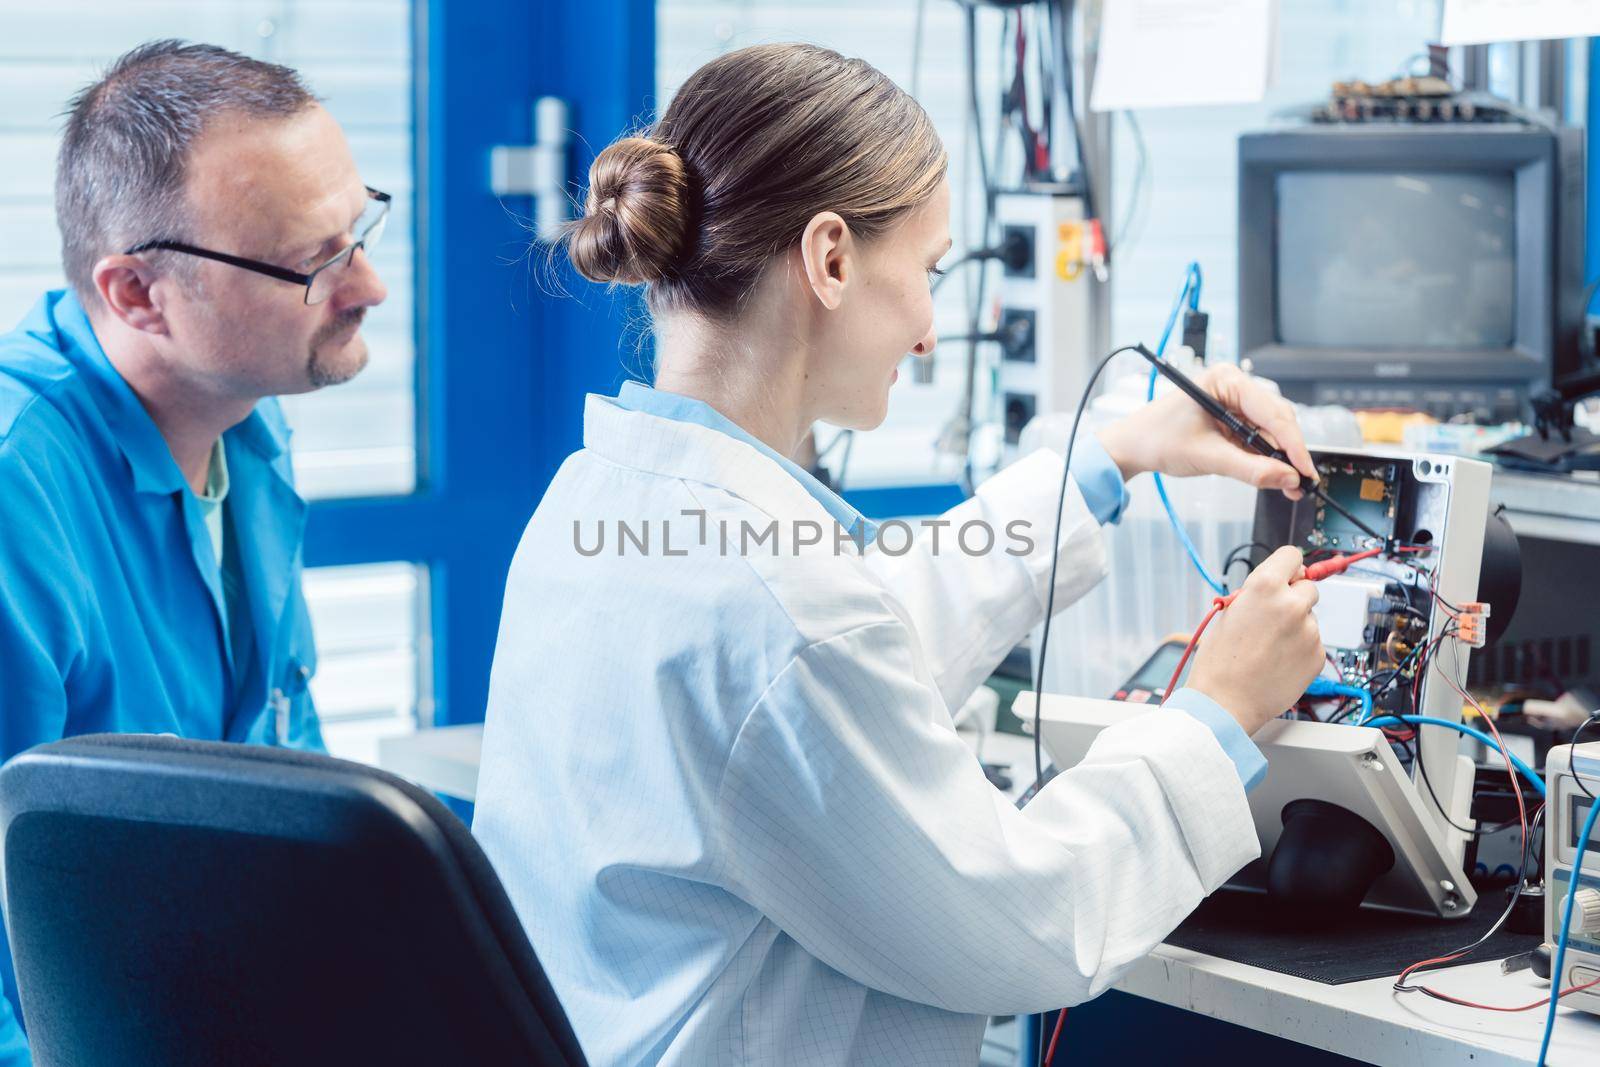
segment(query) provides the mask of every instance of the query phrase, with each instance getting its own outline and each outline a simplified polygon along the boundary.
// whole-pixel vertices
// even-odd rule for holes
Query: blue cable
[[[1166,322],[1156,350],[1157,355],[1161,355],[1176,324],[1178,316],[1186,300],[1190,309],[1198,312],[1202,278],[1201,271],[1197,262],[1192,262],[1186,267],[1184,282],[1178,293]]]
[[[1536,1067],[1544,1067],[1551,1038],[1561,989],[1562,971],[1569,935],[1576,893],[1585,851],[1596,823],[1596,817],[1600,812],[1600,803],[1592,803],[1580,834],[1568,887],[1561,928],[1551,968],[1552,989]]]
[[[1487,734],[1461,723],[1430,716],[1412,715],[1384,715],[1360,722],[1356,725],[1377,727],[1398,723],[1435,725],[1449,728],[1476,739],[1498,751],[1535,789],[1541,797],[1545,796],[1545,784],[1534,770]]]
[[[1208,569],[1200,557],[1199,552],[1176,513],[1165,488],[1160,472],[1152,472],[1158,495],[1173,528],[1187,555],[1206,584],[1219,596],[1226,595],[1228,590]],[[1200,292],[1203,280],[1199,263],[1191,262],[1186,269],[1185,278],[1166,323],[1156,350],[1158,356],[1162,355],[1186,299],[1191,310],[1198,310]],[[1152,367],[1147,390],[1147,400],[1153,400],[1159,372]]]
[[[1373,697],[1371,692],[1366,688],[1339,683],[1323,677],[1317,677],[1306,687],[1306,696],[1336,696],[1355,697],[1361,702],[1363,719],[1370,718],[1373,712]]]

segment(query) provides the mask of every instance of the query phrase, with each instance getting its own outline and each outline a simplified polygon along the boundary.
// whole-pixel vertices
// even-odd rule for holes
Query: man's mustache
[[[314,335],[312,343],[313,347],[318,346],[333,337],[347,330],[353,326],[358,327],[363,322],[367,309],[363,307],[357,307],[340,314]]]

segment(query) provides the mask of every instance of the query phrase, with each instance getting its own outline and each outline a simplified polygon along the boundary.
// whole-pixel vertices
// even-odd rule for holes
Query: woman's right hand
[[[1304,580],[1305,569],[1300,549],[1284,546],[1263,561],[1248,577],[1236,599],[1212,621],[1201,641],[1187,685],[1206,695],[1230,713],[1250,735],[1292,706],[1322,669],[1325,653],[1313,608],[1319,597],[1316,582]]]

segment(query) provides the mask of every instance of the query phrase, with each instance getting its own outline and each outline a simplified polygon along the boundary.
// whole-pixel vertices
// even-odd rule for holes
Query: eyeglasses
[[[206,249],[180,242],[160,240],[143,243],[126,251],[128,255],[157,250],[172,251],[213,260],[305,287],[305,304],[314,305],[327,300],[337,286],[340,271],[353,261],[355,250],[362,249],[369,255],[379,242],[385,229],[392,201],[391,195],[367,187],[369,204],[350,232],[356,235],[353,242],[308,273],[302,273],[269,263]]]

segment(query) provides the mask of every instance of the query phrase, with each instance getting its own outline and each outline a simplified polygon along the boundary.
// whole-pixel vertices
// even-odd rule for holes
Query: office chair
[[[37,1067],[230,1065],[519,1064],[585,1067],[585,1058],[497,877],[463,823],[429,794],[390,774],[330,757],[278,749],[140,735],[88,735],[45,744],[20,755],[0,771],[4,905],[25,1022]]]

